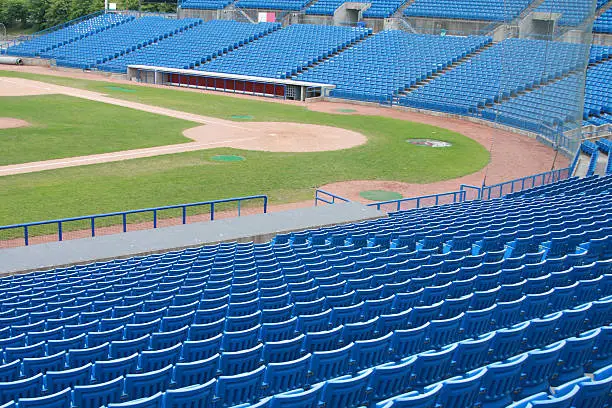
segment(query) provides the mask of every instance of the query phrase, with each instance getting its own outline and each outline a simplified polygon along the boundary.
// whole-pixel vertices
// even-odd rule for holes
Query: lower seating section
[[[508,198],[524,197],[531,198],[546,196],[552,196],[562,194],[598,194],[603,191],[612,190],[612,177],[608,177],[600,178],[596,176],[591,176],[583,179],[576,178],[572,178],[549,185],[537,187],[508,195]],[[581,149],[585,152],[592,156],[598,150],[598,146],[594,143],[587,141],[582,144]],[[601,144],[605,144],[609,150],[611,141],[604,140]]]
[[[236,4],[238,7],[245,8],[255,9],[274,10],[285,10],[296,11],[300,10],[306,6],[311,0],[238,0]]]
[[[185,30],[201,24],[201,19],[185,19],[177,20],[158,17],[143,17],[120,25],[113,28],[42,54],[46,58],[53,58],[57,60],[57,65],[61,66],[86,69],[90,69],[107,61],[150,45]]]
[[[612,7],[600,15],[595,21],[593,27],[593,31],[597,33],[612,34]]]
[[[272,23],[264,23],[254,24],[231,21],[211,21],[199,25],[190,30],[173,36],[159,42],[111,60],[97,67],[105,71],[126,72],[128,65],[147,65],[187,69],[191,69],[226,53],[250,43],[280,28],[280,24]]]
[[[491,42],[489,37],[446,37],[412,34],[394,30],[382,32],[345,51],[339,55],[299,75],[298,80],[335,84],[337,88],[333,91],[332,96],[344,98],[377,101],[388,101],[397,92],[413,85]]]
[[[561,14],[561,18],[558,20],[558,24],[564,26],[578,26],[584,22],[590,14],[594,11],[592,7],[594,3],[590,0],[545,0],[541,5],[537,7],[536,11],[546,13],[557,13]]]
[[[531,0],[488,0],[484,1],[480,0],[415,0],[403,13],[409,17],[419,17],[442,18],[476,20],[493,21],[509,21],[517,17],[531,2]]]
[[[371,5],[363,12],[363,18],[388,18],[400,8],[407,0],[371,0],[367,2]],[[313,5],[306,9],[306,14],[317,15],[333,15],[336,10],[346,2],[346,0],[318,0]]]
[[[609,60],[589,69],[588,68],[586,81],[585,100],[585,105],[584,110],[586,119],[590,116],[599,116],[605,113],[612,114],[612,60]]]
[[[461,114],[468,114],[495,102],[499,102],[504,98],[562,76],[574,70],[584,67],[586,51],[582,45],[577,44],[518,39],[506,39],[480,54],[400,99],[401,104],[413,107],[440,110]],[[512,69],[520,66],[520,70]]]
[[[583,112],[580,108],[580,98],[581,80],[580,75],[576,74],[565,78],[552,84],[518,96],[491,108],[483,109],[482,114],[485,119],[502,122],[511,126],[539,133],[557,129],[565,123],[574,123],[582,121]]]
[[[183,0],[179,6],[185,9],[202,9],[215,10],[222,9],[226,7],[233,2],[231,0]]]
[[[386,218],[277,236],[268,243],[229,243],[3,277],[0,281],[0,404],[19,407],[73,408],[304,407],[471,407],[490,408],[562,400],[576,406],[608,407],[612,376],[612,177],[573,179],[544,194],[454,204],[396,212]]]
[[[216,59],[197,68],[204,71],[246,75],[273,78],[288,78],[317,62],[366,37],[371,33],[371,29],[308,25],[291,25],[245,47],[240,48],[222,58]]]
[[[134,17],[108,13],[100,15],[54,31],[36,36],[30,40],[18,44],[8,48],[7,53],[11,55],[16,55],[28,57],[33,57],[47,52],[85,38],[134,19]]]

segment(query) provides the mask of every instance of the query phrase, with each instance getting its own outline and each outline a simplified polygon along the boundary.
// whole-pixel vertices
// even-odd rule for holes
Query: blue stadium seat
[[[322,401],[327,406],[340,406],[349,408],[362,406],[368,404],[368,396],[367,392],[368,388],[369,380],[372,374],[372,369],[368,369],[360,372],[353,376],[343,376],[327,381],[324,387]]]
[[[70,407],[72,399],[71,396],[71,389],[67,388],[62,391],[52,394],[47,395],[42,397],[32,398],[19,398],[19,407],[32,408],[63,408]]]
[[[78,408],[95,408],[115,402],[120,402],[121,396],[123,392],[124,384],[124,378],[122,375],[107,382],[90,385],[78,385],[73,388],[73,407]]]
[[[200,408],[212,406],[216,384],[216,379],[212,379],[206,383],[168,390],[164,393],[163,400],[163,406],[166,408]]]
[[[493,363],[487,366],[487,371],[482,380],[482,385],[483,391],[479,397],[479,401],[484,408],[504,407],[508,405],[512,402],[512,394],[519,383],[523,365],[528,356],[527,354],[522,354],[500,362]]]
[[[125,393],[129,399],[136,399],[146,397],[154,394],[158,392],[162,392],[169,388],[172,379],[173,371],[173,365],[168,365],[168,366],[158,370],[146,372],[141,374],[127,374],[125,377]]]
[[[219,370],[219,364],[220,358],[219,354],[215,354],[207,358],[192,362],[176,363],[174,370],[174,383],[180,388],[198,384],[203,384],[208,381],[215,378]]]
[[[309,371],[311,356],[309,353],[300,358],[292,361],[285,361],[274,363],[269,363],[266,368],[264,379],[263,391],[265,395],[273,395],[292,390],[306,386]]]
[[[339,349],[330,351],[319,351],[312,353],[311,360],[309,378],[309,383],[314,384],[325,380],[342,376],[350,372],[351,354],[354,343],[349,343],[349,344]]]
[[[96,361],[93,367],[93,377],[98,383],[106,382],[120,375],[124,376],[130,373],[136,373],[137,369],[138,369],[139,357],[137,353],[127,357],[105,361]]]
[[[215,395],[222,396],[219,407],[227,407],[241,403],[256,402],[262,394],[262,390],[261,385],[264,381],[265,367],[261,366],[254,370],[234,375],[223,375],[218,378],[217,382]]]
[[[92,364],[89,363],[81,367],[56,372],[48,371],[45,377],[45,389],[50,393],[56,393],[68,388],[73,388],[78,385],[90,385],[92,378]]]
[[[161,392],[160,392],[148,397],[136,399],[136,400],[120,403],[111,403],[107,405],[107,408],[162,408],[163,404],[163,396]]]

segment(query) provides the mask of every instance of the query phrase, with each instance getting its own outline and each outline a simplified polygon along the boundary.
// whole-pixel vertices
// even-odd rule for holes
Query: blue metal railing
[[[414,206],[409,208],[420,208],[432,206],[436,206],[442,204],[448,204],[466,201],[465,200],[467,194],[465,190],[456,191],[422,196],[385,201],[368,204],[366,206],[376,207],[378,211],[382,209],[380,207],[394,204],[396,207],[393,211],[402,211],[402,204],[407,203],[414,203]],[[446,200],[446,198],[450,198],[450,200]]]
[[[571,167],[559,169],[533,175],[493,185],[489,186],[482,186],[480,197],[483,200],[488,200],[502,197],[508,194],[521,191],[535,187],[552,183],[569,178],[571,174]]]
[[[347,199],[336,195],[332,193],[319,189],[318,188],[315,192],[315,206],[318,206],[318,202],[320,201],[327,204],[335,204],[336,200],[343,202],[349,202],[351,201]]]
[[[263,213],[267,213],[268,199],[267,195],[255,195],[250,196],[216,200],[149,208],[125,211],[68,218],[35,222],[0,226],[0,231],[22,230],[23,234],[19,237],[23,239],[25,247],[30,245],[31,231],[32,227],[47,225],[57,226],[57,241],[63,241],[64,237],[64,231],[67,223],[79,221],[89,221],[90,229],[92,238],[96,236],[96,220],[112,217],[121,217],[122,232],[127,232],[128,215],[139,214],[151,214],[153,218],[153,228],[158,228],[159,215],[160,211],[181,209],[181,224],[187,224],[187,209],[196,207],[209,206],[210,221],[215,220],[215,205],[225,203],[237,203],[237,215],[241,216],[241,205],[243,201],[259,200],[263,200]]]

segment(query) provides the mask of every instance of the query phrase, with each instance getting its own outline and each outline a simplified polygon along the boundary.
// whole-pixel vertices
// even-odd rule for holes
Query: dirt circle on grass
[[[0,129],[8,129],[26,127],[30,126],[30,124],[26,121],[19,119],[3,117],[0,117]]]
[[[245,150],[249,150],[273,152],[317,152],[347,149],[367,143],[367,138],[360,133],[336,127],[317,125],[293,123],[269,122],[239,122],[225,123],[215,122],[210,124],[187,129],[182,133],[187,137],[192,139],[197,143],[211,147],[227,147]]]

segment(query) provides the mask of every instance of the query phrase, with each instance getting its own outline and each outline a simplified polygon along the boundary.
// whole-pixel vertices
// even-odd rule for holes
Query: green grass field
[[[43,96],[0,97],[0,116],[22,119],[30,123],[30,127],[0,130],[0,165],[5,165],[102,153],[188,142],[192,140],[182,136],[182,130],[199,125],[186,121],[106,104],[62,95],[41,95]]]
[[[312,199],[314,188],[332,182],[363,179],[427,183],[459,177],[479,170],[487,164],[489,156],[485,148],[468,138],[440,128],[383,117],[333,115],[308,111],[302,107],[169,89],[150,88],[118,84],[0,71],[0,75],[19,76],[106,93],[114,97],[206,115],[228,119],[235,115],[249,115],[260,121],[286,121],[329,125],[360,131],[368,137],[368,143],[352,149],[319,153],[269,153],[223,148],[25,174],[0,177],[0,225],[104,212],[256,194],[268,194],[272,204]],[[408,144],[405,139],[431,137],[453,143],[452,148],[432,149]],[[221,154],[232,154],[246,157],[244,162],[213,162],[210,157]],[[130,127],[130,123],[118,120],[112,125]]]

